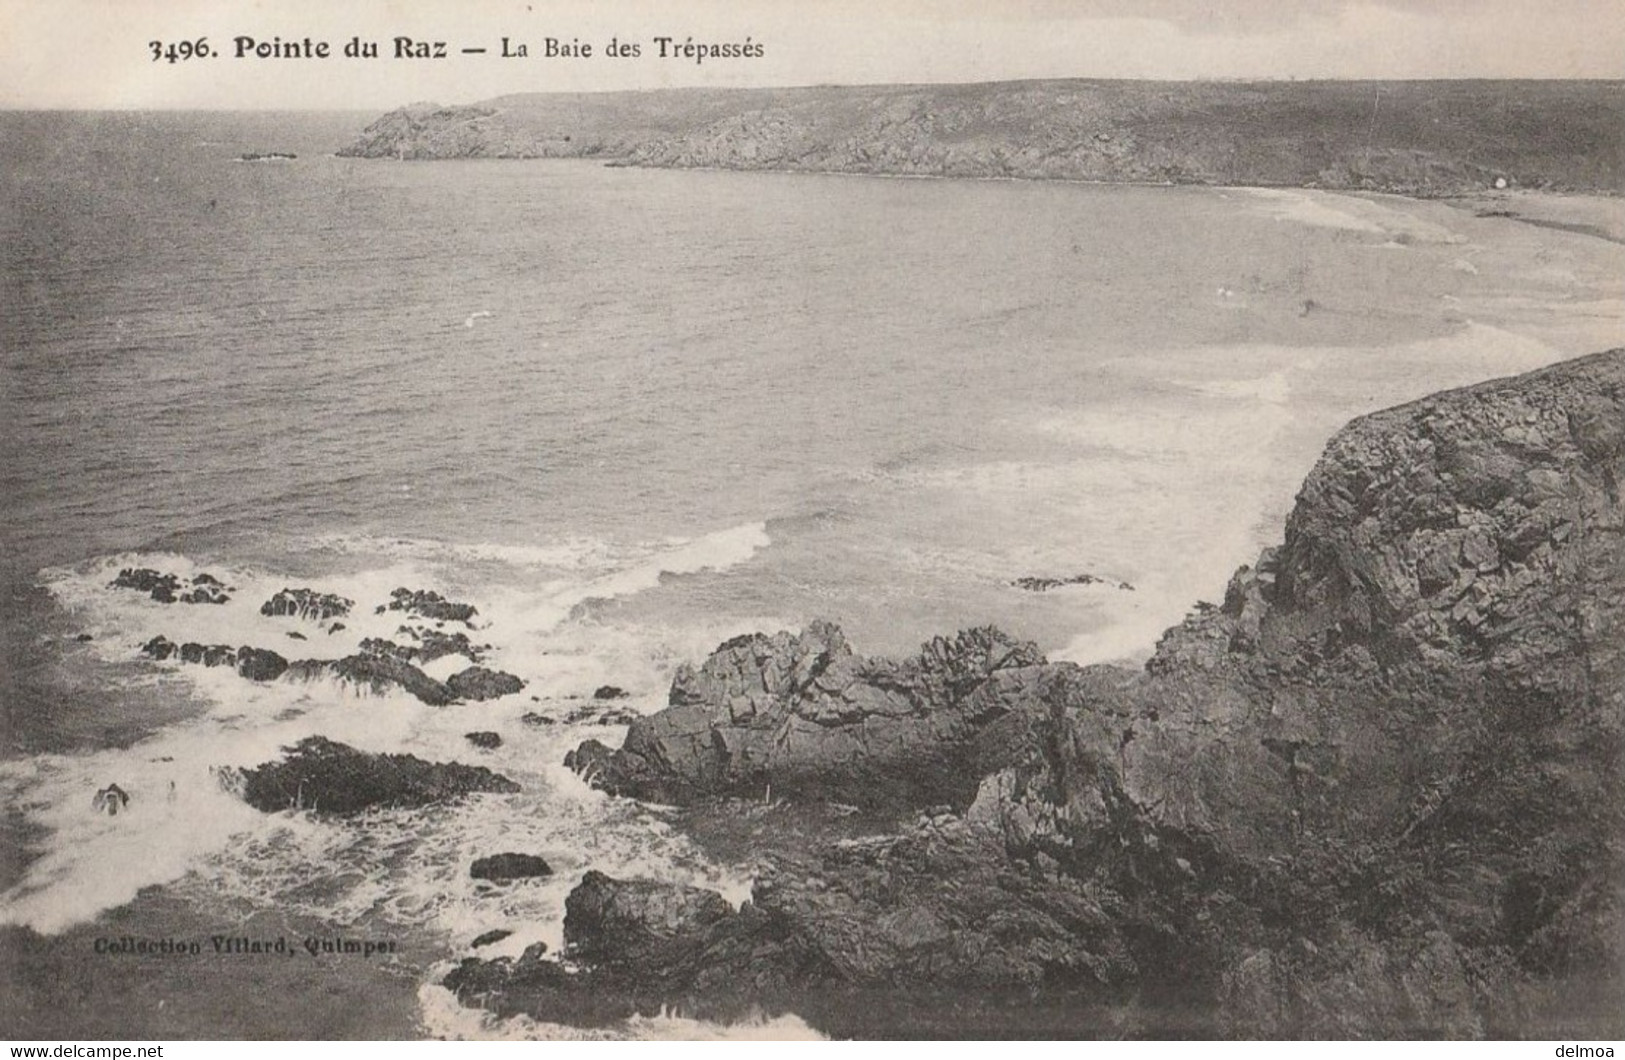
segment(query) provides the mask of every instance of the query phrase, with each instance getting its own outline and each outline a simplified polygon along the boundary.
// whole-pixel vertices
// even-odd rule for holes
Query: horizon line
[[[125,113],[146,112],[201,113],[345,113],[389,111],[430,102],[444,106],[468,106],[499,99],[522,96],[632,95],[703,92],[741,92],[835,89],[915,89],[940,87],[1071,82],[1210,85],[1239,84],[1406,84],[1491,82],[1498,83],[1625,84],[1625,77],[1444,75],[1420,77],[1362,77],[1234,76],[1178,78],[1150,77],[1099,77],[1084,75],[996,78],[973,80],[914,81],[834,81],[749,85],[691,85],[503,92],[473,100],[447,103],[422,99],[388,105],[325,106],[321,107],[264,105],[212,106],[27,104],[0,100],[0,113]]]

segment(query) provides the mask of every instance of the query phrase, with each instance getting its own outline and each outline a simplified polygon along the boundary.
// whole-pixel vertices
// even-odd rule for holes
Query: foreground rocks
[[[372,754],[314,735],[289,748],[282,760],[235,772],[229,778],[243,799],[256,808],[270,813],[295,808],[343,815],[380,807],[411,808],[449,800],[473,793],[513,793],[520,790],[516,783],[485,768],[452,763],[431,763],[410,755]]]
[[[554,965],[459,968],[453,986],[484,991],[496,1011],[581,1011],[610,1020],[659,998],[727,1010],[783,1006],[838,1034],[867,1018],[936,1035],[965,1018],[990,1034],[1000,1028],[991,997],[1025,1010],[1029,1034],[1058,1012],[1089,1015],[1067,1033],[1596,1038],[1620,1035],[1625,817],[1625,506],[1625,351],[1613,351],[1366,416],[1337,434],[1303,487],[1282,544],[1236,575],[1221,607],[1202,609],[1165,635],[1144,671],[1054,664],[992,630],[936,641],[902,664],[858,658],[833,627],[728,642],[699,669],[679,672],[665,712],[636,721],[618,752],[588,741],[570,759],[606,790],[691,805],[690,832],[704,844],[737,827],[737,813],[706,817],[705,807],[726,794],[788,796],[791,816],[751,838],[761,864],[748,908],[678,930],[670,947],[632,946],[626,932],[583,918],[571,946],[587,973],[554,979]],[[834,840],[797,825],[821,801],[893,812],[870,836]],[[910,824],[897,810],[949,804]]]

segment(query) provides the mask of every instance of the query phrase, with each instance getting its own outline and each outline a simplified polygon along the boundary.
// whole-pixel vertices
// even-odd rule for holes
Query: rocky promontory
[[[1166,82],[1077,79],[944,85],[825,86],[777,89],[687,89],[644,92],[515,95],[467,106],[412,105],[380,117],[340,154],[358,157],[405,159],[588,157],[646,166],[1162,183],[1371,189],[1417,195],[1451,195],[1508,187],[1625,192],[1625,88],[1614,82],[1464,81]]]
[[[554,961],[465,963],[449,984],[497,1011],[557,1016],[585,992],[603,1021],[669,1001],[723,1016],[753,1008],[794,1011],[833,1034],[977,1029],[1002,1033],[1385,1037],[1608,1037],[1620,1034],[1625,822],[1625,503],[1625,349],[1431,397],[1354,421],[1333,439],[1302,488],[1281,542],[1235,576],[1224,601],[1167,632],[1143,670],[1047,662],[1030,647],[989,629],[936,640],[902,663],[858,657],[834,626],[734,640],[675,678],[667,710],[635,721],[619,751],[589,741],[570,760],[608,790],[685,805],[684,827],[718,857],[750,856],[757,877],[753,901],[736,911],[692,895],[650,896],[654,883],[588,877],[571,908],[606,908],[606,887],[633,888],[630,909],[661,909],[662,944],[588,917],[566,925],[568,975]]]
[[[994,753],[994,723],[1039,701],[1033,690],[1044,659],[1034,646],[1016,642],[994,629],[973,630],[926,644],[918,656],[900,663],[856,656],[837,627],[818,621],[801,634],[753,635],[726,642],[698,670],[683,666],[673,681],[669,708],[649,718],[636,718],[621,749],[612,753],[598,741],[585,742],[566,762],[608,791],[661,801],[685,801],[704,794],[819,796],[855,804],[905,806],[944,802],[967,804],[974,793],[977,761]]]

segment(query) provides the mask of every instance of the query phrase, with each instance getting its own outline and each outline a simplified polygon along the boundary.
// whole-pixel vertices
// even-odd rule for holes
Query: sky
[[[196,0],[0,0],[0,108],[386,109],[411,101],[466,103],[515,92],[612,90],[662,87],[980,81],[1053,77],[1192,79],[1337,78],[1625,78],[1625,2],[1618,0],[926,0]],[[657,54],[661,36],[710,44],[760,44],[761,57],[695,60]],[[235,57],[239,36],[260,43],[327,41],[330,58]],[[394,58],[394,38],[447,45],[445,59]],[[220,56],[169,62],[163,46],[201,38]],[[546,37],[593,46],[592,57],[543,57]],[[378,59],[345,58],[341,50],[353,37],[380,45]],[[611,57],[604,52],[611,39],[640,46],[638,57]],[[529,52],[524,58],[500,56],[503,38]]]

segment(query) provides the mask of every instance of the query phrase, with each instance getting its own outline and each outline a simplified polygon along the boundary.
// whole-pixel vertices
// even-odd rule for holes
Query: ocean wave
[[[587,1029],[538,1021],[522,1015],[500,1018],[483,1009],[462,1005],[452,992],[432,983],[423,985],[418,992],[420,1020],[425,1036],[437,1040],[466,1041],[574,1041],[593,1040],[696,1041],[821,1041],[826,1039],[793,1013],[726,1023],[691,1018],[669,1010],[646,1015],[640,1013],[615,1026]],[[437,969],[436,981],[451,969],[449,964]]]
[[[397,585],[448,587],[430,574],[452,574],[440,557],[482,555],[422,542],[382,555],[383,565],[301,578],[255,566],[206,563],[176,552],[127,552],[41,573],[45,588],[91,638],[82,648],[109,662],[121,685],[151,685],[156,676],[198,703],[201,712],[130,747],[19,759],[0,767],[0,787],[42,838],[20,882],[0,896],[0,921],[57,932],[130,901],[143,886],[181,882],[192,893],[299,910],[335,923],[378,915],[459,938],[488,929],[492,913],[530,925],[513,939],[561,945],[562,903],[573,877],[589,865],[612,873],[680,876],[742,898],[750,881],[711,865],[645,810],[630,810],[588,787],[560,764],[566,751],[589,735],[614,743],[620,728],[597,724],[593,688],[613,683],[634,693],[618,710],[658,710],[672,670],[743,629],[723,619],[638,629],[568,619],[572,606],[588,598],[642,592],[665,576],[726,569],[753,556],[770,541],[762,524],[753,523],[701,537],[648,544],[634,562],[569,578],[458,573],[479,612],[474,640],[485,645],[486,664],[516,673],[527,682],[526,694],[436,709],[399,692],[373,693],[328,677],[250,682],[231,668],[146,660],[139,649],[150,638],[269,648],[289,658],[336,658],[356,652],[365,637],[399,638],[404,612],[377,609]],[[320,735],[374,753],[411,753],[430,760],[478,761],[521,782],[522,796],[340,821],[293,814],[262,815],[219,787],[214,769],[258,765],[308,735]],[[466,874],[471,857],[516,845],[542,852],[561,869],[556,881],[526,890],[527,901],[495,905]],[[230,586],[227,604],[160,603],[145,593],[110,585],[124,567],[150,567],[188,580],[208,573]],[[260,604],[288,584],[354,599],[352,613],[320,622],[260,614]],[[114,817],[91,812],[91,797],[111,782],[131,793],[130,807]],[[464,737],[476,729],[499,732],[503,746],[477,752]],[[469,662],[450,655],[425,667],[442,679]],[[549,718],[551,725],[529,724],[522,713]],[[311,879],[333,882],[311,891]]]

